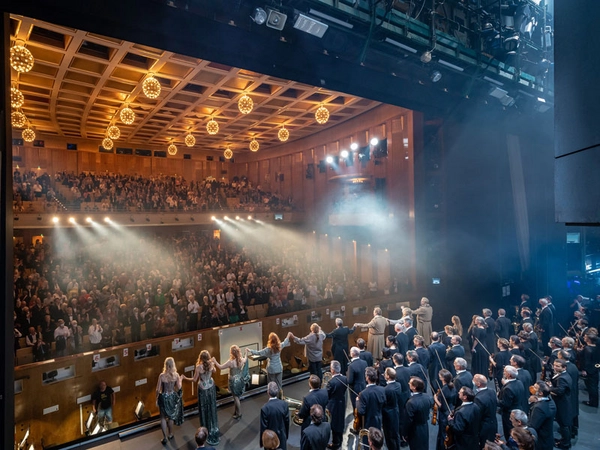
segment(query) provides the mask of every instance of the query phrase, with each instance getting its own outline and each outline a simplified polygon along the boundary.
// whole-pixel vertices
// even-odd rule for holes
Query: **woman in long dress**
[[[198,404],[200,424],[209,430],[209,434],[207,439],[207,443],[212,446],[218,445],[220,441],[220,434],[216,406],[216,388],[212,376],[216,369],[207,350],[202,350],[196,362],[195,372],[193,378],[183,376],[184,379],[198,383]]]
[[[267,375],[268,382],[274,381],[278,386],[281,394],[282,392],[282,378],[283,368],[280,355],[282,349],[290,345],[289,338],[291,334],[290,332],[283,343],[275,332],[271,332],[268,338],[268,342],[266,347],[259,351],[253,350],[248,350],[249,353],[256,356],[263,356],[268,358]]]
[[[163,371],[159,376],[156,391],[156,403],[160,411],[161,428],[163,433],[162,445],[166,445],[168,439],[173,439],[173,424],[180,426],[184,419],[183,414],[182,387],[181,378],[178,373],[174,360],[171,356],[165,359]]]
[[[488,359],[489,354],[485,346],[486,331],[485,327],[488,326],[483,318],[478,316],[475,320],[475,327],[471,329],[472,343],[472,367],[471,371],[473,375],[478,374],[488,376],[489,358]]]
[[[234,411],[233,418],[238,419],[242,418],[241,409],[240,397],[244,394],[246,385],[249,378],[248,373],[248,361],[247,357],[242,357],[240,348],[236,345],[232,345],[230,348],[230,355],[229,360],[222,365],[218,363],[213,356],[212,361],[219,370],[229,369],[228,381],[229,389],[234,400]]]

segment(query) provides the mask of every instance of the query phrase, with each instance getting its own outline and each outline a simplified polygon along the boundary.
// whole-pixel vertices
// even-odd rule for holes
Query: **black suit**
[[[408,365],[408,372],[412,378],[412,376],[414,376],[419,378],[423,381],[424,385],[424,393],[425,391],[426,393],[427,389],[428,382],[425,369],[420,363],[416,362]]]
[[[399,406],[399,427],[401,439],[403,439],[406,435],[406,411],[405,407],[406,403],[410,397],[410,390],[409,385],[410,375],[408,367],[402,366],[395,366],[394,368],[396,371],[396,383],[400,384],[402,389],[402,395]]]
[[[323,422],[318,425],[312,424],[301,432],[301,450],[326,450],[329,440],[331,432],[330,426],[328,422]]]
[[[281,450],[287,450],[287,440],[289,433],[289,411],[288,404],[284,401],[276,398],[272,398],[261,408],[260,423],[260,446],[263,447],[262,438],[263,432],[267,429],[274,431],[277,435],[280,441],[280,446]]]
[[[410,450],[429,450],[429,429],[428,425],[429,413],[433,405],[433,398],[423,393],[417,393],[410,397],[406,404],[406,431]]]
[[[458,393],[463,386],[469,387],[471,390],[473,386],[473,377],[471,373],[467,371],[466,371],[456,374],[453,380],[454,386]],[[461,401],[457,395],[456,406],[460,405]]]
[[[365,350],[361,350],[358,357],[366,362],[368,367],[372,367],[373,365],[373,356],[371,352]]]
[[[380,429],[382,428],[382,408],[386,401],[385,389],[377,384],[368,385],[359,395],[359,401],[357,405],[358,414],[363,417],[363,428],[374,427]]]
[[[509,339],[511,334],[513,330],[512,323],[510,319],[504,316],[498,318],[495,322],[495,332],[500,338]]]
[[[397,382],[391,382],[386,385],[384,389],[386,398],[382,413],[382,425],[388,450],[400,450],[400,440],[399,423],[400,419],[399,408],[403,407],[403,397],[402,386]]]
[[[541,338],[543,343],[547,343],[554,334],[554,318],[553,313],[551,308],[545,306],[542,310],[539,316],[539,325],[542,331],[542,335]],[[544,346],[544,353],[547,357],[550,353],[550,349],[546,346]]]
[[[445,361],[446,351],[444,345],[439,342],[435,342],[430,345],[428,349],[430,354],[429,375],[430,380],[433,386],[436,390],[441,387],[438,375],[440,370],[445,369]]]
[[[404,332],[408,338],[408,349],[410,350],[414,350],[415,346],[414,345],[414,338],[417,334],[416,328],[412,327],[408,329],[404,331]]]
[[[497,406],[497,400],[496,393],[489,389],[479,390],[476,394],[474,402],[480,409],[481,427],[479,435],[479,441],[480,449],[484,447],[486,440],[494,442],[498,427],[496,414]]]
[[[453,433],[457,449],[464,450],[479,450],[480,411],[479,406],[472,402],[463,404],[455,409],[454,414],[454,418],[449,420],[448,424]]]
[[[582,369],[586,372],[585,383],[589,396],[589,400],[590,406],[595,406],[596,408],[599,404],[599,396],[598,392],[599,376],[598,370],[594,365],[600,362],[600,354],[597,346],[588,345],[583,349],[582,360]]]
[[[510,438],[510,432],[513,427],[510,418],[510,414],[513,409],[521,409],[521,400],[525,395],[525,390],[521,381],[516,379],[513,381],[507,382],[500,391],[498,398],[498,405],[501,411],[503,431],[505,439]]]
[[[426,369],[426,371],[429,366],[430,360],[430,355],[429,350],[423,347],[416,347],[415,350],[418,356],[418,362]]]
[[[495,320],[491,317],[485,317],[485,321],[488,326],[486,329],[486,340],[484,344],[486,348],[490,353],[494,353],[496,346],[495,341],[496,343],[495,330]]]
[[[327,386],[328,399],[327,408],[331,416],[331,421],[332,443],[334,447],[340,447],[342,443],[343,434],[345,427],[346,399],[347,385],[348,385],[347,378],[343,375],[337,375],[332,377]]]
[[[366,386],[365,374],[365,370],[367,367],[367,363],[363,360],[358,358],[351,361],[348,367],[348,376],[347,374],[348,386],[355,392],[350,394],[351,401],[353,409],[357,408],[356,407],[356,394],[359,394]]]
[[[530,414],[529,423],[529,427],[534,428],[538,435],[537,450],[553,450],[554,445],[553,424],[556,413],[556,405],[552,399],[542,399],[532,404]]]
[[[327,392],[325,389],[317,389],[315,390],[311,390],[303,399],[301,407],[298,413],[298,417],[303,420],[301,427],[301,431],[305,429],[310,425],[310,409],[313,405],[318,404],[322,407],[324,413],[327,406],[329,400]]]
[[[528,400],[529,396],[529,387],[533,385],[532,378],[531,380],[531,375],[528,371],[523,368],[518,369],[517,379],[521,381],[524,387],[524,394],[521,400],[521,406],[519,407],[522,411],[527,412],[529,408]]]
[[[454,366],[454,362],[456,358],[464,358],[465,354],[465,348],[461,345],[456,345],[448,349],[446,353],[446,364],[448,369],[455,377],[456,373]]]
[[[331,350],[333,355],[333,358],[339,362],[341,366],[341,373],[346,373],[348,364],[349,353],[348,336],[354,332],[354,328],[343,327],[338,327],[330,333],[325,336],[328,338],[332,338]]]
[[[562,443],[570,445],[571,434],[570,427],[571,426],[573,417],[571,409],[571,390],[572,380],[569,374],[565,371],[552,377],[552,386],[550,389],[551,396],[555,403],[557,408],[556,419],[562,439]]]
[[[574,363],[570,362],[567,362],[567,368],[566,372],[570,375],[571,379],[571,389],[570,394],[571,404],[572,426],[574,428],[573,432],[576,432],[579,427],[578,417],[579,413],[579,371]]]
[[[513,355],[507,350],[502,351],[498,351],[493,357],[496,364],[494,367],[494,376],[498,383],[498,386],[501,386],[501,381],[503,377],[504,366],[510,365],[510,359]]]
[[[404,358],[405,357],[408,350],[409,344],[409,339],[407,335],[403,332],[399,332],[396,336],[396,343],[398,350],[398,352],[402,354]]]

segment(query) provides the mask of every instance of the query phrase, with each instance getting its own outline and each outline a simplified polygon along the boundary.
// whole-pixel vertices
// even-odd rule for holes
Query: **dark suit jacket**
[[[383,387],[376,385],[368,385],[364,390],[360,392],[359,399],[357,406],[358,413],[363,416],[364,420],[363,424],[363,428],[375,427],[381,430],[382,426],[382,408],[386,401],[385,389]]]
[[[513,409],[521,409],[521,405],[522,399],[525,395],[525,390],[521,381],[517,379],[517,380],[509,382],[502,387],[499,394],[498,401],[498,405],[501,410],[503,421],[509,421],[510,413]]]
[[[341,373],[345,373],[347,368],[349,355],[349,351],[348,336],[354,332],[354,328],[350,328],[342,326],[335,329],[330,333],[326,334],[326,338],[332,338],[332,344],[331,349],[334,359],[341,363]]]
[[[455,359],[459,357],[464,358],[465,354],[465,350],[462,345],[454,346],[447,350],[446,355],[446,366],[453,376],[457,375],[453,364]]]
[[[418,362],[425,368],[426,371],[429,366],[430,360],[430,355],[429,350],[423,347],[419,347],[415,349],[417,353],[419,360]]]
[[[522,411],[527,412],[529,408],[528,400],[529,396],[529,387],[533,384],[530,372],[523,368],[518,370],[517,379],[523,383],[524,389],[524,394],[521,400],[521,406],[519,407]]]
[[[312,424],[304,430],[302,432],[300,439],[300,450],[326,450],[331,436],[331,428],[328,422],[322,422],[318,425]]]
[[[567,372],[571,378],[571,389],[570,393],[571,405],[571,413],[573,417],[579,415],[579,389],[578,385],[579,381],[579,371],[574,363],[568,361],[567,366]]]
[[[323,422],[318,425],[312,424],[301,432],[301,450],[326,450],[331,434],[331,429],[328,422]]]
[[[430,354],[429,375],[430,380],[436,390],[440,387],[438,375],[441,369],[446,368],[445,364],[446,364],[445,360],[446,352],[444,345],[438,342],[435,342],[430,345],[428,349]]]
[[[331,378],[331,379],[327,386],[328,399],[327,408],[331,415],[331,429],[335,432],[343,432],[345,427],[346,395],[348,382],[346,376],[342,375],[338,375]]]
[[[556,413],[556,406],[553,400],[551,398],[547,400],[538,401],[532,404],[529,421],[528,425],[536,430],[538,435],[538,442],[536,448],[538,450],[553,450],[554,445],[553,424]]]
[[[310,409],[313,405],[318,404],[322,407],[324,413],[329,399],[326,389],[318,389],[316,390],[311,390],[304,398],[299,412],[298,413],[298,417],[303,419],[301,430],[303,430],[309,426],[311,421],[310,418]]]
[[[406,431],[410,450],[429,450],[429,427],[428,422],[430,410],[433,405],[433,398],[422,392],[421,394],[416,394],[410,397],[406,404]]]
[[[468,371],[464,371],[456,375],[453,380],[454,386],[457,393],[459,392],[461,387],[465,386],[471,388],[473,387],[473,378],[472,374]],[[458,406],[461,402],[457,395],[457,400],[456,406]]]
[[[510,336],[514,330],[512,326],[512,322],[508,317],[502,316],[504,317],[498,317],[495,322],[495,333],[500,337],[508,340]]]
[[[415,347],[413,342],[414,336],[418,334],[417,333],[416,328],[412,327],[410,328],[404,332],[407,335],[408,339],[408,349],[413,351]]]
[[[364,351],[360,351],[359,356],[360,359],[364,360],[367,364],[368,368],[369,367],[373,366],[373,356],[370,351],[362,350]]]
[[[349,387],[353,390],[358,394],[366,387],[365,372],[367,365],[366,361],[359,358],[355,360],[351,361],[348,367],[348,373],[347,378]]]
[[[482,449],[485,444],[486,440],[494,441],[498,426],[496,414],[497,404],[497,400],[496,393],[488,388],[477,392],[474,402],[479,408],[480,411],[481,427],[479,435],[479,441]]]
[[[565,371],[552,379],[552,386],[550,390],[551,395],[556,405],[557,411],[556,416],[556,420],[560,426],[570,426],[572,421],[571,400],[571,390],[572,380],[570,375]]]
[[[387,384],[384,389],[386,400],[383,409],[383,429],[394,430],[398,429],[399,419],[399,408],[403,407],[403,398],[404,398],[401,384],[397,382]]]
[[[428,391],[427,390],[428,382],[425,369],[420,363],[413,363],[408,366],[408,371],[411,377],[415,376],[421,379],[424,383],[425,387],[424,392]]]
[[[410,374],[408,368],[404,366],[395,366],[394,368],[396,371],[396,382],[400,384],[402,389],[402,395],[400,407],[402,410],[404,407],[406,402],[410,396],[410,389],[408,384],[410,379]]]
[[[399,353],[401,353],[405,358],[409,345],[409,339],[407,335],[403,332],[401,332],[396,334],[396,342],[398,349]]]
[[[468,403],[457,407],[454,412],[454,418],[448,421],[448,425],[453,432],[457,449],[464,450],[479,450],[480,419],[481,415],[479,406],[474,403]]]
[[[262,434],[267,429],[274,431],[277,435],[280,441],[280,446],[281,450],[287,450],[287,440],[289,433],[289,410],[288,405],[285,401],[275,398],[273,399],[269,399],[261,409],[260,422],[260,445],[262,448]]]

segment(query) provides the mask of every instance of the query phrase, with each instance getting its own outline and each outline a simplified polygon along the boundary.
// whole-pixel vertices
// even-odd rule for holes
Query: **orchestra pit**
[[[101,2],[53,1],[2,3],[2,141],[0,166],[5,315],[1,401],[2,447],[17,449],[326,449],[596,449],[600,444],[597,434],[600,303],[600,247],[595,119],[600,109],[587,87],[597,84],[598,62],[586,52],[600,42],[589,19],[600,13],[600,5],[591,0],[573,6],[562,0],[105,0]]]

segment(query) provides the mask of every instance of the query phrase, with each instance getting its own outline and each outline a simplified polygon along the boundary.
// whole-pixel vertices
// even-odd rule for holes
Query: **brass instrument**
[[[323,376],[321,388],[326,388],[329,382],[332,378],[332,373],[328,371],[323,374]]]
[[[288,397],[284,397],[283,400],[288,404],[288,408],[291,409],[295,409],[292,413],[292,421],[295,425],[299,426],[303,424],[303,419],[299,418],[298,414],[302,405],[302,401]]]

